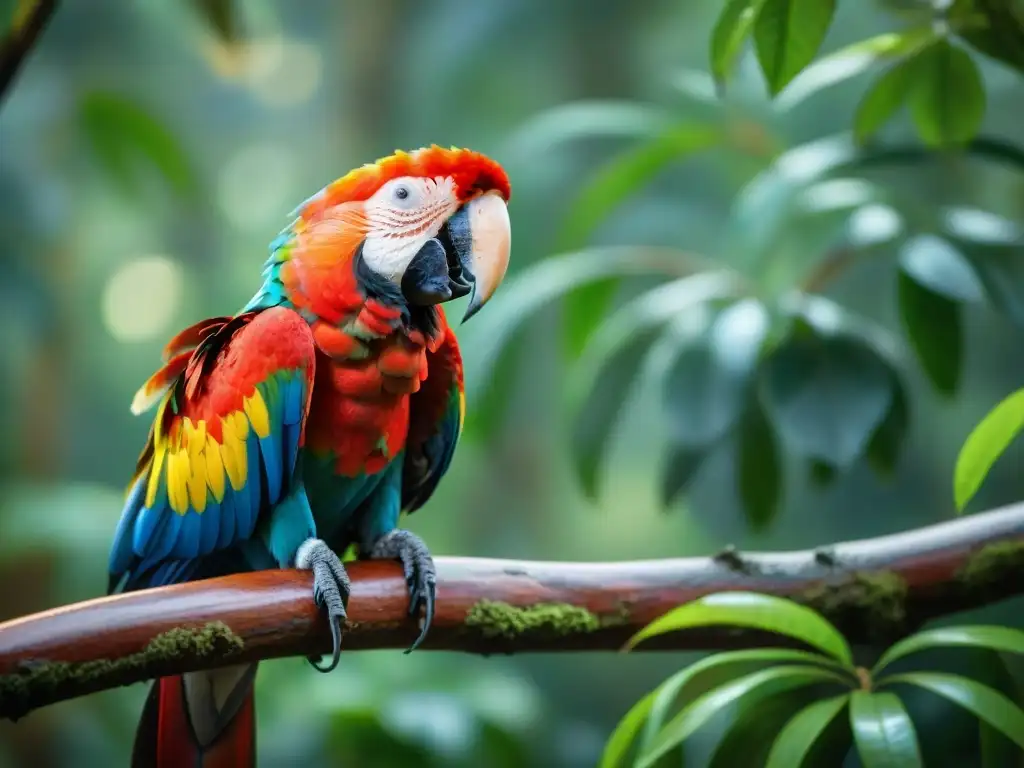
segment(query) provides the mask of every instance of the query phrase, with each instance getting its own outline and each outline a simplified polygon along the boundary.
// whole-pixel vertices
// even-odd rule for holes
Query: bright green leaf
[[[625,768],[625,759],[635,739],[637,734],[647,718],[653,704],[658,688],[646,695],[635,704],[619,722],[606,744],[598,768]]]
[[[771,523],[779,509],[784,478],[780,444],[774,428],[757,397],[751,396],[738,431],[736,447],[737,452],[736,465],[738,493],[748,524],[755,530],[764,530]]]
[[[129,195],[137,194],[134,166],[139,159],[144,159],[156,169],[177,195],[187,198],[195,194],[199,185],[190,161],[175,137],[152,115],[141,106],[122,96],[112,93],[94,91],[85,95],[80,104],[80,115],[84,132],[107,170]]]
[[[650,344],[669,320],[712,300],[734,295],[740,287],[734,274],[721,271],[701,273],[663,284],[636,298],[619,309],[601,326],[570,373],[569,391],[576,408],[573,452],[584,488],[589,495],[595,496],[597,473],[611,429]]]
[[[762,6],[755,23],[754,34],[756,51],[771,94],[775,97],[803,69],[811,63],[818,51],[830,27],[835,10],[835,0],[767,0]]]
[[[710,69],[715,79],[721,87],[728,80],[745,43],[750,34],[759,11],[765,0],[727,0],[725,5],[713,28],[710,45],[711,53]]]
[[[923,47],[935,39],[936,31],[932,25],[897,32],[890,32],[857,42],[817,59],[796,76],[775,101],[777,108],[781,110],[789,109],[813,95],[837,84],[862,74],[877,64],[905,56]]]
[[[556,239],[556,252],[563,252],[582,247],[593,233],[615,208],[672,164],[721,142],[721,129],[709,126],[681,126],[651,141],[629,149],[614,157],[583,183],[581,194],[570,205],[560,234]],[[566,298],[564,321],[569,352],[573,357],[577,356],[612,298],[616,280],[604,280],[585,287]]]
[[[759,671],[720,686],[703,695],[684,708],[667,723],[637,761],[637,768],[649,768],[664,755],[676,748],[725,708],[731,705],[743,705],[750,706],[774,696],[807,686],[826,683],[845,685],[849,682],[840,675],[832,671],[805,666],[782,665]]]
[[[681,629],[717,625],[730,625],[757,629],[789,636],[825,653],[844,664],[852,663],[850,649],[843,636],[827,620],[811,609],[784,598],[748,592],[736,591],[712,594],[675,608],[652,622],[633,636],[625,646],[629,650],[645,639]]]
[[[1007,397],[994,407],[971,432],[961,449],[957,459],[954,475],[954,496],[957,509],[962,512],[981,486],[993,466],[1024,428],[1024,389],[1020,389]]]
[[[898,302],[901,321],[919,362],[938,392],[948,396],[954,395],[958,387],[962,364],[963,348],[963,331],[960,304],[922,285],[901,269],[898,278]]]
[[[787,338],[765,361],[761,382],[764,400],[773,421],[787,442],[803,455],[820,459],[840,469],[847,467],[864,452],[872,435],[887,413],[893,397],[887,365],[873,349],[859,339],[847,334],[827,336],[814,330]]]
[[[1024,631],[1002,626],[979,625],[975,626],[950,626],[921,631],[894,644],[880,657],[871,674],[877,678],[881,671],[894,661],[911,654],[938,647],[954,647],[985,648],[995,651],[1024,654]]]
[[[964,49],[942,40],[920,55],[915,65],[915,84],[910,96],[911,114],[920,136],[925,143],[935,147],[963,144],[974,138],[980,128],[986,109],[986,94],[981,76],[973,59]]]
[[[963,302],[977,302],[982,300],[984,291],[982,284],[968,260],[946,241],[933,235],[924,234],[910,239],[901,247],[899,264],[902,270],[920,285],[951,300]]]
[[[866,691],[854,691],[850,698],[850,719],[855,742],[859,756],[864,768],[918,768],[923,765],[915,729],[908,713],[898,697],[891,693],[873,693]]]
[[[992,688],[962,676],[936,672],[912,672],[889,677],[879,684],[887,687],[898,684],[914,685],[936,694],[960,706],[1005,735],[1019,746],[1024,749],[1024,711],[1010,699]]]
[[[895,64],[874,82],[858,104],[854,119],[854,130],[855,140],[862,145],[870,138],[903,106],[914,82],[916,59],[908,59]]]
[[[808,706],[792,718],[779,733],[769,755],[766,768],[801,768],[805,760],[829,726],[847,705],[850,695],[844,694],[816,702]]]

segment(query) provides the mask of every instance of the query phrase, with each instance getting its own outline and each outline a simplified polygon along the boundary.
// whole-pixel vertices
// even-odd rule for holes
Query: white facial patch
[[[417,177],[402,177],[386,182],[364,205],[368,230],[362,253],[366,264],[375,272],[398,284],[412,260],[427,241],[436,237],[444,221],[456,211],[458,205],[453,179],[446,177],[425,178]]]

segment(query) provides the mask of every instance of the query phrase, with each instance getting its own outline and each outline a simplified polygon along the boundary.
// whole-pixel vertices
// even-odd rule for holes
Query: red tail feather
[[[132,756],[132,768],[254,768],[256,764],[255,745],[255,710],[253,696],[253,687],[249,685],[243,701],[234,715],[212,742],[204,748],[197,741],[189,716],[182,676],[157,679],[150,692],[138,728]]]

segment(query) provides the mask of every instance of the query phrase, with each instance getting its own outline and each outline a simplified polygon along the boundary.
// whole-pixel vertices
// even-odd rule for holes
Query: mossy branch
[[[818,609],[855,643],[878,644],[906,635],[929,619],[1024,593],[1024,503],[895,535],[788,553],[746,553],[729,548],[716,556],[615,563],[555,563],[438,557],[437,615],[424,647],[486,654],[537,651],[617,650],[636,631],[672,607],[721,590],[752,590],[790,597]],[[327,652],[330,632],[313,602],[309,573],[287,570],[245,574],[96,599],[0,624],[0,717],[15,719],[35,708],[82,695],[161,676],[245,661]],[[345,651],[407,647],[417,633],[417,621],[408,617],[406,587],[397,562],[358,562],[350,565],[353,590],[349,605],[350,623],[343,645]],[[781,637],[713,626],[645,641],[641,649],[714,649],[784,643]]]

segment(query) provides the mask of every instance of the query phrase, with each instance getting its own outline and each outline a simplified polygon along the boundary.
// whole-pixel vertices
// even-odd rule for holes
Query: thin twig
[[[0,43],[0,105],[6,96],[14,79],[28,54],[32,49],[57,8],[57,0],[35,0],[27,11],[19,11],[11,28]]]

